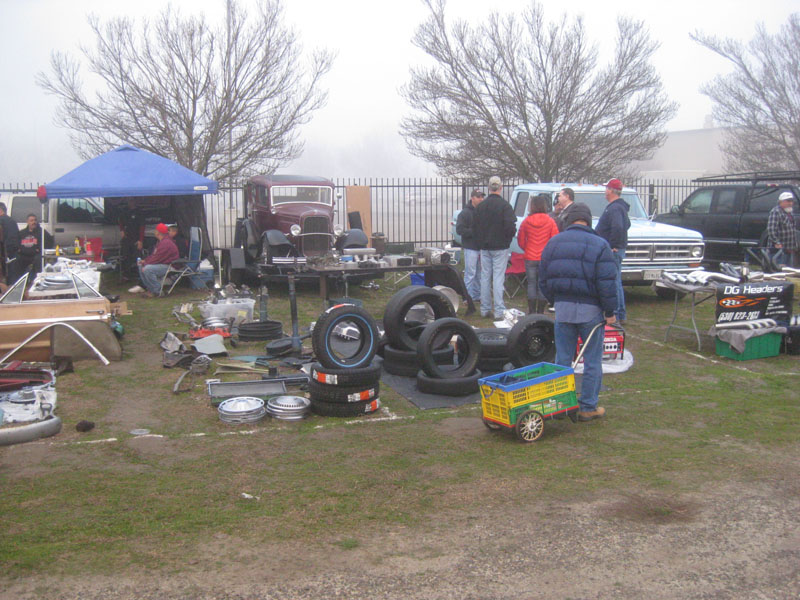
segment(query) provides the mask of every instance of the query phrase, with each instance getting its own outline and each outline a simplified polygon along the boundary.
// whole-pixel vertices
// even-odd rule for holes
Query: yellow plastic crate
[[[574,372],[572,368],[548,363],[539,363],[533,365],[498,374],[479,380],[482,402],[482,411],[485,418],[511,426],[515,424],[509,421],[509,412],[519,406],[575,391]]]

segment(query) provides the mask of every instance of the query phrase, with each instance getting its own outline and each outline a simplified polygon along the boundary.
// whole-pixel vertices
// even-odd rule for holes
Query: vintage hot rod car
[[[346,248],[367,247],[368,239],[365,233],[359,229],[352,229],[346,232],[339,225],[333,226],[336,197],[334,184],[330,180],[315,176],[281,174],[250,177],[245,187],[245,216],[237,221],[234,247],[243,249],[247,265],[256,266],[268,274],[278,273],[304,265],[308,258],[326,255],[334,249],[341,251]]]

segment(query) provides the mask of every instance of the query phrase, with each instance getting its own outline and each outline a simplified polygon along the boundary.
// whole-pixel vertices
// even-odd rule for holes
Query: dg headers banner
[[[750,282],[735,284],[722,284],[717,286],[716,297],[716,323],[730,323],[742,321],[751,321],[759,319],[773,319],[780,324],[788,324],[792,313],[793,283],[777,282]]]

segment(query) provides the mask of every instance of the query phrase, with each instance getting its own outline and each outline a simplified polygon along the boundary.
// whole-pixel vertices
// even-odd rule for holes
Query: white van
[[[34,192],[2,192],[0,196],[0,200],[6,204],[9,216],[17,222],[21,229],[26,222],[29,214],[35,214],[44,228],[54,237],[55,243],[63,248],[72,246],[76,237],[85,238],[102,237],[104,249],[113,251],[119,248],[121,236],[120,228],[115,221],[106,218],[103,200],[90,198],[49,199],[43,205]]]

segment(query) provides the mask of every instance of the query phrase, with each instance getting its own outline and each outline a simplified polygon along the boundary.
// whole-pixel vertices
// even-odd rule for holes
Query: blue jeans
[[[509,248],[501,250],[480,250],[481,276],[480,284],[481,316],[488,316],[493,306],[493,312],[496,319],[504,318],[505,309],[503,293],[504,295],[505,272],[507,268],[510,252]]]
[[[590,339],[583,354],[583,373],[581,389],[579,400],[580,412],[590,412],[596,410],[598,403],[598,397],[602,381],[602,357],[604,345],[604,330],[602,326]],[[575,355],[579,336],[585,341],[594,327],[594,326],[605,321],[601,315],[597,320],[585,323],[569,323],[556,321],[554,330],[556,347],[556,363],[563,366],[571,366]]]
[[[539,288],[539,273],[540,261],[525,260],[525,264],[527,281],[527,295],[529,302],[536,301],[538,307],[543,311],[547,304],[547,301],[544,297]]]
[[[478,271],[480,263],[480,251],[464,248],[464,283],[468,294],[473,301],[480,301],[480,281]]]
[[[145,288],[154,295],[159,295],[161,291],[161,285],[163,278],[170,265],[163,264],[139,265],[139,266],[139,272],[140,278]]]
[[[619,249],[615,252],[611,252],[614,256],[617,266],[617,278],[616,283],[618,300],[617,309],[615,313],[618,321],[626,320],[626,310],[624,292],[622,284],[621,270],[621,266],[626,254],[624,250]]]

